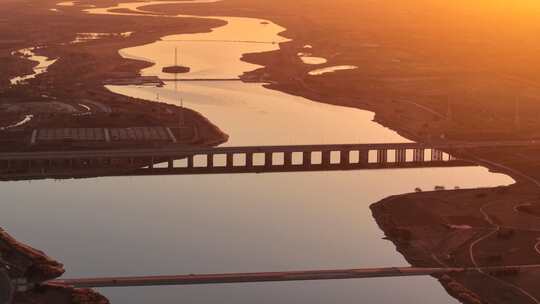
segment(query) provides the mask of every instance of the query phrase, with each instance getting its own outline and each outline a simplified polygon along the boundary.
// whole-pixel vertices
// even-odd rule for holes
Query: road
[[[535,147],[540,148],[540,141],[527,140],[525,141],[494,141],[472,142],[459,142],[437,143],[426,144],[422,143],[395,143],[373,144],[339,144],[317,145],[297,145],[263,146],[225,147],[198,147],[182,145],[171,146],[160,148],[134,149],[83,150],[75,151],[57,151],[35,152],[4,152],[0,153],[0,160],[14,160],[21,159],[25,160],[34,159],[51,159],[110,157],[133,157],[172,156],[191,154],[208,154],[249,153],[281,152],[324,151],[357,150],[428,149],[452,150],[482,148],[513,147]]]
[[[478,269],[478,272],[503,285],[511,288],[517,291],[529,299],[531,303],[540,304],[540,300],[535,297],[526,290],[516,285],[500,279],[489,274],[480,268],[474,254],[474,249],[483,241],[489,238],[498,232],[499,232],[502,227],[494,222],[485,209],[493,203],[487,203],[480,208],[479,210],[485,221],[491,225],[493,229],[481,236],[469,245],[469,253],[472,264]],[[540,181],[528,175],[504,165],[484,159],[477,159],[477,161],[495,167],[505,170],[523,178],[540,188]],[[538,247],[539,243],[537,242],[534,248],[536,252],[540,254]],[[514,205],[514,210],[515,210],[519,204]],[[503,227],[506,228],[514,228],[512,227]],[[519,230],[524,230],[522,229],[516,228]]]
[[[48,282],[51,283],[83,288],[112,287],[151,286],[178,285],[221,284],[289,281],[331,280],[342,279],[351,279],[393,277],[422,276],[440,275],[448,273],[480,271],[485,273],[511,269],[540,268],[540,265],[519,265],[515,266],[494,267],[476,268],[432,268],[398,267],[354,269],[328,270],[288,271],[280,272],[240,273],[216,274],[196,274],[164,276],[111,277],[70,279],[59,279]]]

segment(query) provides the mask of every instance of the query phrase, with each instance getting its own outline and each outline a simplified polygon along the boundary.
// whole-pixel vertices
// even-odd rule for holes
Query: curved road
[[[488,207],[493,203],[487,203],[479,209],[480,212],[484,218],[493,228],[491,231],[485,234],[470,244],[469,249],[469,253],[471,261],[479,273],[485,275],[493,280],[516,290],[528,298],[532,302],[530,303],[540,304],[540,301],[526,290],[518,286],[493,276],[480,269],[478,264],[474,255],[474,248],[480,243],[495,234],[501,229],[500,225],[496,224],[485,210]],[[513,173],[527,180],[540,188],[540,181],[521,172],[503,165],[485,159],[475,158],[479,162],[487,164],[491,166],[497,167]],[[540,254],[538,247],[540,243],[539,241],[535,246],[534,250]]]

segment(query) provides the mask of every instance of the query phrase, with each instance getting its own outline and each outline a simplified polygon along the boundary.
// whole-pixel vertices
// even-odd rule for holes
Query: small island
[[[161,70],[163,71],[161,72],[174,74],[186,73],[190,72],[190,68],[185,66],[179,65],[178,62],[178,51],[176,47],[175,50],[174,65],[165,67]]]
[[[172,66],[164,67],[162,70],[162,72],[167,73],[177,74],[182,73],[186,73],[190,72],[190,68],[188,67],[183,66],[179,65],[176,65]]]

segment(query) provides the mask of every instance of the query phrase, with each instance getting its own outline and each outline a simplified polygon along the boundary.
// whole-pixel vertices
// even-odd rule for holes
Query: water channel
[[[45,56],[40,56],[35,54],[34,52],[36,48],[32,47],[33,48],[28,48],[22,49],[16,52],[12,53],[13,56],[20,56],[21,58],[25,58],[31,61],[39,63],[33,68],[33,72],[30,74],[18,76],[10,79],[11,85],[16,85],[20,83],[34,78],[39,75],[47,72],[48,67],[55,63],[57,59],[51,59]]]
[[[215,176],[188,176],[103,178],[82,180],[1,183],[2,225],[17,238],[45,251],[65,263],[68,277],[86,276],[266,271],[408,265],[405,260],[384,237],[371,215],[369,205],[391,195],[411,192],[414,188],[431,189],[437,185],[467,188],[512,184],[510,177],[489,172],[484,167],[471,168],[428,169]],[[262,85],[237,82],[182,83],[178,92],[172,82],[161,88],[128,86],[110,86],[109,90],[126,95],[177,103],[200,112],[231,136],[228,145],[252,145],[377,142],[406,142],[405,138],[373,122],[373,114],[362,110],[328,105],[266,89]],[[418,278],[183,287],[154,287],[99,290],[114,303],[360,303],[456,303],[433,278],[426,277]],[[186,78],[230,78],[258,67],[239,60],[242,54],[277,49],[279,44],[237,42],[233,41],[286,41],[277,34],[284,29],[275,24],[256,19],[220,17],[229,23],[208,33],[169,36],[148,45],[122,50],[122,56],[148,60],[156,64],[141,73],[162,76],[161,67],[172,64],[175,47],[181,51],[181,63],[192,68]],[[138,2],[122,5],[131,8],[143,5]]]

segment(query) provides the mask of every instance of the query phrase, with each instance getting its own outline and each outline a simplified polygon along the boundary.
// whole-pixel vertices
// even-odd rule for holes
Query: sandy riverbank
[[[537,247],[540,232],[537,228],[538,218],[527,213],[518,211],[516,207],[526,204],[531,208],[537,208],[540,191],[536,188],[520,185],[485,189],[421,193],[391,197],[371,206],[374,217],[388,238],[412,265],[435,267],[458,266],[533,265],[540,263],[540,257]],[[528,303],[540,297],[536,284],[536,279],[540,273],[539,269],[527,269],[517,273],[480,273],[473,275],[455,274],[437,277],[449,293],[464,303]]]
[[[0,9],[0,13],[5,19],[0,25],[1,32],[0,39],[0,62],[4,72],[0,77],[0,126],[11,125],[26,115],[33,114],[35,119],[24,125],[25,129],[59,127],[129,127],[159,125],[170,126],[178,126],[178,117],[183,116],[187,127],[197,128],[200,139],[198,143],[204,145],[211,145],[225,141],[228,137],[208,120],[199,114],[191,110],[159,102],[158,97],[152,102],[130,98],[112,93],[103,87],[104,79],[125,78],[137,76],[140,69],[149,66],[146,62],[124,59],[117,53],[120,49],[152,42],[167,34],[178,33],[204,32],[223,23],[219,21],[199,19],[145,18],[125,16],[111,16],[89,15],[74,7],[69,6],[57,8],[59,12],[49,11],[49,7],[55,7],[56,1],[43,0],[38,4],[34,1],[26,3],[4,3]],[[37,63],[11,55],[14,51],[26,47],[40,47],[34,51],[39,55],[57,59],[47,72],[16,86],[10,86],[9,79],[19,75],[30,74],[33,67]],[[112,35],[80,43],[72,43],[79,33],[124,33],[134,32],[130,35]],[[38,30],[32,22],[23,22],[31,18],[43,20],[42,25]],[[11,28],[17,28],[16,39]],[[7,139],[13,137],[5,131]]]
[[[512,16],[486,21],[488,12],[498,16],[504,12],[502,7],[484,2],[469,10],[450,1],[432,3],[424,1],[396,1],[362,2],[342,0],[336,2],[320,1],[278,1],[271,4],[241,0],[229,0],[206,5],[170,4],[150,6],[144,9],[161,12],[225,16],[244,16],[268,19],[288,29],[282,34],[293,41],[281,43],[281,49],[273,52],[245,55],[244,60],[266,66],[252,73],[263,75],[273,82],[269,87],[323,102],[358,107],[374,111],[384,123],[420,138],[437,137],[442,133],[451,138],[469,139],[495,138],[538,135],[540,120],[534,115],[540,108],[537,102],[538,85],[536,71],[540,65],[533,53],[538,43],[533,38],[536,34],[535,16],[525,4],[516,4],[513,8],[523,23],[531,26],[514,29]],[[315,76],[307,74],[314,66],[304,64],[297,54],[306,51],[304,45],[310,45],[309,54],[327,59],[328,63],[320,66],[355,65],[358,69]],[[514,100],[520,98],[522,120],[519,135],[513,127]],[[453,113],[451,128],[433,112],[446,116],[449,102]],[[452,23],[453,17],[461,20],[459,25]]]

